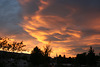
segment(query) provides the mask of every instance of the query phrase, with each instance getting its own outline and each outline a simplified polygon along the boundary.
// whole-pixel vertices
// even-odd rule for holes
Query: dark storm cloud
[[[21,7],[20,7],[18,2],[15,0],[9,0],[11,1],[7,0],[0,0],[0,22],[2,25],[0,27],[3,25],[5,25],[11,23],[16,24],[21,21]]]
[[[85,13],[94,12],[94,11],[99,12],[100,11],[100,7],[99,9],[100,5],[99,5],[100,1],[98,0],[94,1],[96,0],[90,0],[92,1],[88,0],[50,0],[50,6],[49,4],[48,8],[44,9],[41,13],[48,15],[53,15],[62,16],[66,16],[70,14],[75,10],[80,9],[76,12],[79,14],[81,13],[81,16],[83,14],[84,16]],[[99,11],[97,11],[98,9]],[[94,10],[93,11],[93,9],[94,9]]]
[[[96,9],[94,8],[99,8],[100,6],[99,2],[100,4],[100,0],[90,0],[92,1],[88,0],[54,0],[56,1],[52,0],[54,5],[55,3],[63,5],[68,5],[64,7],[70,6],[75,8],[79,8],[84,10],[85,11],[84,9],[90,10],[89,9],[93,8]],[[94,11],[95,10],[93,10],[93,11]]]
[[[39,6],[41,5],[40,0],[18,0],[22,6],[23,7],[23,11],[24,13],[22,14],[26,15],[30,15],[30,16],[35,14],[35,12],[39,10]]]
[[[69,37],[70,37],[72,36],[67,34],[63,35],[58,33],[55,33],[51,35],[61,40],[62,41],[68,40],[66,39]]]
[[[47,36],[46,34],[46,38],[48,38],[43,41],[61,41],[61,40],[51,35]]]
[[[37,30],[44,31],[49,31],[50,29],[44,27],[40,27],[36,29],[39,29]]]
[[[72,51],[73,53],[73,51],[79,53],[85,52],[87,51],[81,48],[76,48],[68,51]]]
[[[53,36],[57,36],[59,38],[63,38],[70,37],[70,35],[66,34],[67,35],[63,35],[58,33],[54,33]]]
[[[99,35],[100,34],[100,30],[90,29],[84,29],[86,30],[83,29],[82,31],[84,36],[83,37],[94,35]]]
[[[9,0],[11,1],[7,0],[0,0],[0,29],[3,34],[8,34],[6,33],[14,34],[19,32],[17,31],[20,31],[19,34],[21,31],[19,30],[23,29],[18,25],[22,20],[21,11],[21,7],[20,7],[18,2],[15,0]]]

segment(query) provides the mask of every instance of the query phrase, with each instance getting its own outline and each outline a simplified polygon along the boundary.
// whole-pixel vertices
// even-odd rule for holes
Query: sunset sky
[[[0,37],[8,37],[15,40],[16,41],[23,41],[26,46],[27,51],[29,52],[36,46],[40,47],[41,49],[47,44],[49,44],[52,48],[52,52],[51,56],[56,56],[56,54],[60,55],[58,54],[66,55],[66,57],[73,56],[74,56],[79,53],[88,52],[90,46],[92,46],[94,49],[96,54],[98,54],[100,51],[100,0],[0,0]]]

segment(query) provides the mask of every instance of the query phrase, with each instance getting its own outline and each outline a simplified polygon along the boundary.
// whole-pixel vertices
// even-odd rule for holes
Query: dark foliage
[[[43,51],[44,59],[45,64],[46,64],[50,63],[50,54],[52,50],[50,47],[50,45],[46,45],[48,46],[44,47],[44,53]]]
[[[8,38],[0,38],[0,49],[1,49],[5,51],[12,51],[13,52],[18,51],[16,52],[21,51],[26,51],[22,48],[26,46],[27,45],[23,45],[23,41],[19,42],[17,42],[9,43],[10,39]]]
[[[95,65],[96,63],[96,57],[93,49],[92,48],[91,46],[87,56],[87,61],[88,65]]]
[[[78,53],[76,59],[80,65],[87,65],[91,66],[92,64],[92,66],[95,65],[96,65],[96,57],[94,51],[94,50],[91,46],[88,52],[88,54],[85,53],[79,54]]]
[[[30,57],[30,61],[31,61],[33,65],[39,65],[44,63],[44,59],[43,52],[36,46],[33,50]]]
[[[79,64],[82,65],[86,65],[86,53],[82,53],[84,54],[78,54],[76,58]]]

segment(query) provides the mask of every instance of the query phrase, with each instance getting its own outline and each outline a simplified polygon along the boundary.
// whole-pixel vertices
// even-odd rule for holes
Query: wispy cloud
[[[0,13],[0,20],[1,26],[0,24],[1,33],[3,34],[0,34],[2,36],[6,35],[13,36],[15,39],[20,40],[24,40],[26,44],[28,44],[27,48],[32,49],[36,44],[39,46],[43,46],[43,44],[48,44],[49,41],[51,41],[51,45],[54,49],[53,50],[52,56],[56,55],[56,53],[59,54],[65,54],[69,56],[86,51],[88,51],[89,46],[91,45],[95,48],[95,52],[97,53],[100,52],[99,48],[100,46],[100,41],[99,43],[100,37],[100,29],[99,31],[100,25],[100,4],[99,5],[100,1],[98,0],[76,0],[9,0],[11,1],[5,0],[1,0],[0,3],[0,8],[1,6]],[[98,46],[98,48],[97,49],[97,44]],[[29,41],[29,45],[28,43]],[[20,36],[21,35],[23,36]],[[81,51],[78,51],[79,50]],[[72,54],[69,54],[70,53]]]

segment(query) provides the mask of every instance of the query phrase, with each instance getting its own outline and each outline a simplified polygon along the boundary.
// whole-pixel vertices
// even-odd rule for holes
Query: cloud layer
[[[48,44],[48,42],[51,42],[51,46],[53,49],[52,57],[53,56],[55,56],[57,54],[66,54],[66,56],[74,56],[78,53],[80,53],[88,51],[89,47],[89,46],[93,46],[93,49],[94,47],[96,53],[100,52],[100,48],[99,50],[100,44],[100,7],[100,1],[98,0],[76,0],[22,0],[10,0],[12,1],[5,0],[1,0],[2,4],[0,4],[0,7],[4,6],[2,7],[4,8],[0,9],[0,17],[3,19],[0,19],[0,23],[3,24],[0,26],[0,30],[1,29],[5,29],[5,31],[3,30],[2,33],[11,34],[15,36],[16,36],[15,39],[19,39],[19,40],[23,39],[23,40],[27,41],[26,44],[29,42],[33,45],[28,45],[27,49],[28,48],[33,49],[29,46],[35,46],[36,44],[41,47],[44,44]],[[21,34],[23,35],[21,37],[17,37]],[[13,5],[13,7],[11,8],[10,7]],[[34,40],[34,44],[33,42],[32,40]],[[10,26],[9,28],[7,27]],[[13,33],[8,33],[11,32]],[[10,9],[8,9],[9,7]],[[3,25],[4,23],[4,27]],[[8,5],[10,6],[7,6]],[[31,40],[28,40],[29,39]]]

